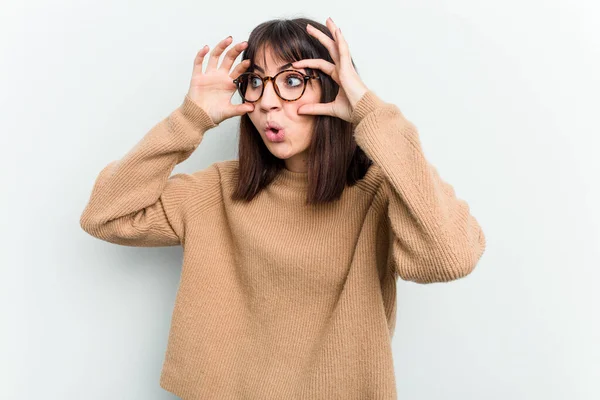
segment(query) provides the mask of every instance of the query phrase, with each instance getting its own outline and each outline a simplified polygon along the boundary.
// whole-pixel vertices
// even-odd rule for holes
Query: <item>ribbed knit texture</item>
[[[423,154],[416,127],[392,104],[384,102],[370,90],[360,99],[351,116],[357,143],[375,163],[355,186],[347,186],[339,202],[314,206],[305,205],[307,174],[283,169],[273,182],[248,204],[230,200],[237,177],[238,160],[221,161],[192,174],[171,174],[174,166],[188,158],[201,142],[206,131],[216,126],[202,108],[186,96],[181,106],[156,125],[120,160],[110,163],[100,172],[80,221],[83,229],[93,236],[112,243],[131,246],[184,246],[184,260],[160,382],[160,386],[185,400],[192,399],[287,399],[368,400],[397,398],[391,347],[396,318],[396,280],[400,278],[422,283],[450,281],[469,275],[485,250],[485,236],[465,201],[457,198],[451,185],[443,181]]]

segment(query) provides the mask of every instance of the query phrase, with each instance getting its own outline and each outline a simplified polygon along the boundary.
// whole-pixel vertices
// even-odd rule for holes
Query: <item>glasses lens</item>
[[[276,82],[281,97],[286,100],[294,100],[300,97],[304,89],[304,80],[302,75],[293,71],[287,71],[282,73],[277,77]],[[257,101],[261,95],[263,82],[259,75],[252,73],[244,73],[239,78],[238,88],[240,95],[248,101]]]
[[[238,77],[238,90],[241,96],[248,101],[256,101],[259,97],[261,93],[262,89],[262,82],[261,78],[257,75],[252,73],[244,73]]]
[[[302,94],[304,87],[304,82],[303,75],[296,72],[291,71],[289,72],[284,72],[279,75],[276,80],[277,86],[282,97],[287,100],[293,100],[298,98]]]

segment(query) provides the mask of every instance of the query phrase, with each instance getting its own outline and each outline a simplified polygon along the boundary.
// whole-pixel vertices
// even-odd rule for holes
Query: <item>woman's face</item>
[[[304,94],[297,100],[290,102],[283,101],[276,93],[271,80],[267,82],[262,96],[254,105],[254,110],[247,114],[258,131],[264,143],[271,153],[278,158],[285,160],[286,168],[291,171],[298,172],[307,172],[307,155],[316,116],[312,115],[301,115],[296,112],[302,104],[319,103],[321,94],[321,88],[318,80],[311,79],[307,84]],[[266,65],[262,64],[263,56],[262,52],[256,55],[254,72],[262,77],[267,76],[274,76],[285,64],[276,64],[270,49],[266,49]],[[268,133],[266,128],[268,122],[274,122],[283,128],[283,137],[274,138]],[[306,69],[296,69],[305,74]],[[295,69],[290,66],[284,69]]]

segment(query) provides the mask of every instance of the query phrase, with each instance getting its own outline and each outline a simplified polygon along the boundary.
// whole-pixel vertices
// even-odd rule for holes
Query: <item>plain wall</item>
[[[91,237],[80,228],[79,219],[98,173],[108,163],[123,156],[147,131],[181,104],[188,88],[193,59],[200,48],[232,35],[235,43],[245,40],[253,27],[270,18],[305,16],[324,22],[329,15],[343,31],[363,82],[385,101],[395,103],[418,128],[425,154],[471,209],[485,231],[488,247],[474,272],[463,280],[426,286],[399,280],[397,322],[393,345],[399,399],[600,399],[599,313],[600,243],[599,137],[600,5],[591,1],[528,0],[492,2],[470,0],[446,1],[293,2],[113,1],[100,2],[50,1],[2,2],[0,16],[1,237],[0,242],[0,399],[175,399],[158,385],[181,268],[181,248],[138,248],[117,246]],[[237,117],[208,132],[195,153],[173,172],[192,172],[221,160],[237,158]]]

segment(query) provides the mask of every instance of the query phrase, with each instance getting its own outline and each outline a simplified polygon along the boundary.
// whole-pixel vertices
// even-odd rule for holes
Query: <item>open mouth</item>
[[[285,133],[284,129],[279,129],[274,127],[270,127],[265,130],[265,133],[268,140],[275,142],[280,142],[284,140]]]

